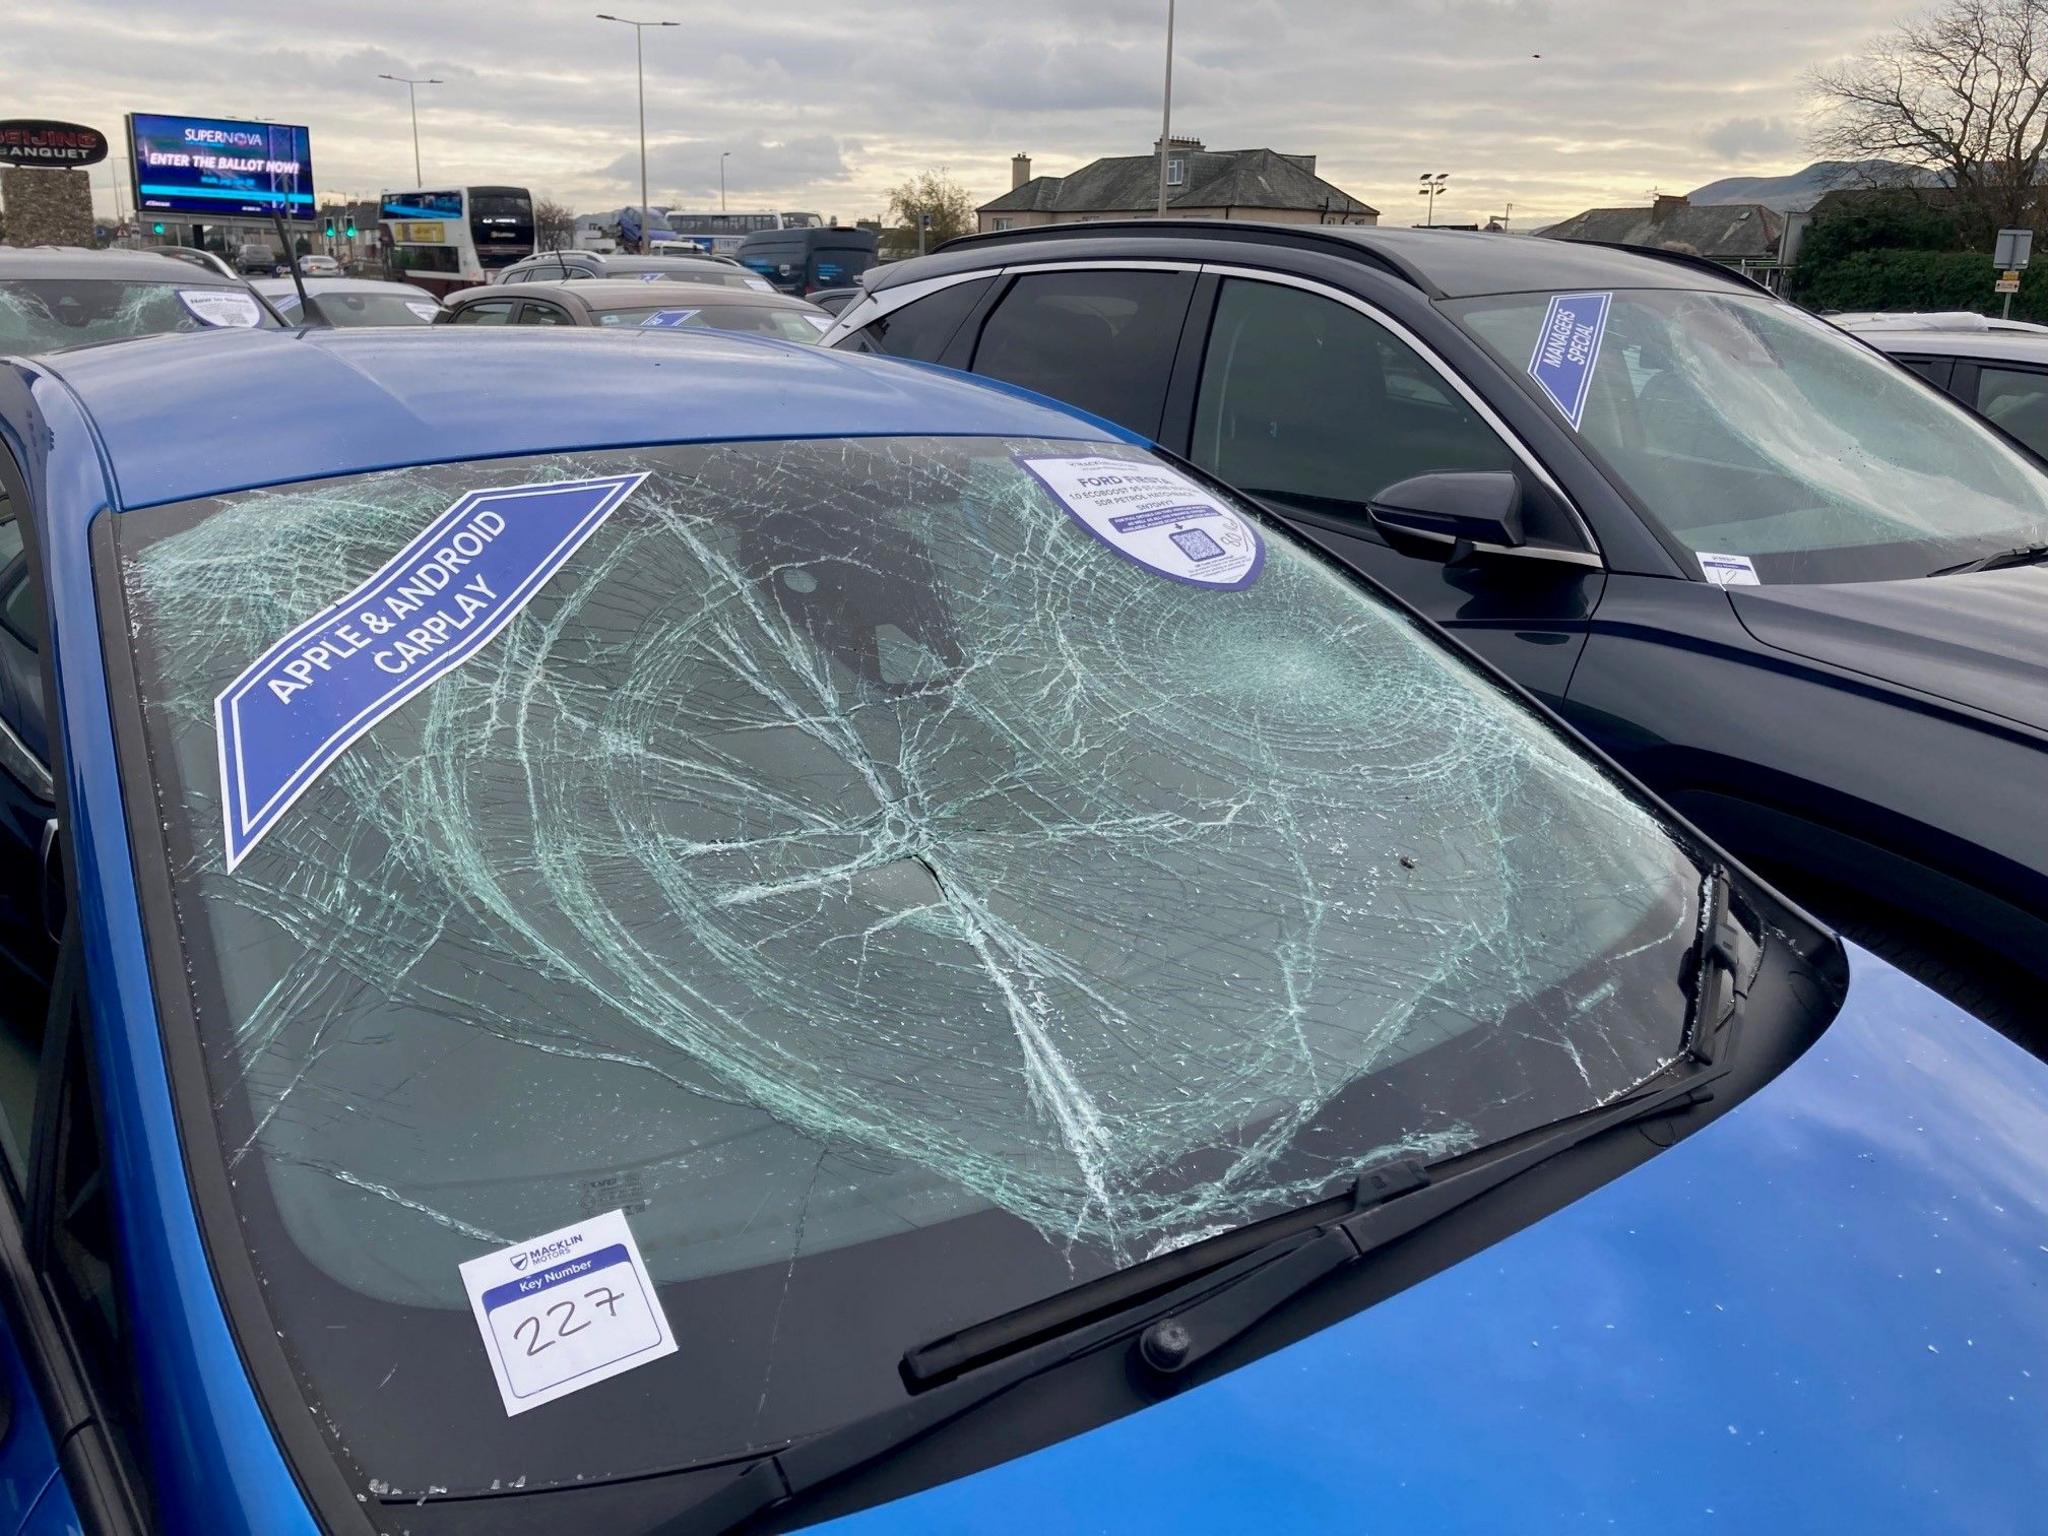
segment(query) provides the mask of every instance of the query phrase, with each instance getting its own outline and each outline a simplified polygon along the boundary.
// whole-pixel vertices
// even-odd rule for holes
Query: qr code
[[[1173,532],[1168,536],[1192,562],[1202,562],[1223,556],[1226,552],[1206,531],[1199,529],[1186,529]]]

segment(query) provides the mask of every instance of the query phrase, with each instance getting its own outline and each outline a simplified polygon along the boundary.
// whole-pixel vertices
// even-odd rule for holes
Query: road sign
[[[2007,270],[1996,283],[1994,291],[1999,294],[2010,294],[2018,292],[2020,285],[2020,274],[2016,271]]]
[[[2033,231],[2022,228],[2008,228],[1998,231],[1993,256],[1993,265],[2008,275],[2029,265]]]

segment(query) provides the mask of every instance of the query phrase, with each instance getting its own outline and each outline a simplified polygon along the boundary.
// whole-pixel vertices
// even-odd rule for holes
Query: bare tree
[[[533,208],[537,249],[543,251],[567,249],[572,243],[574,216],[570,207],[546,197],[535,198]]]
[[[2048,144],[2048,0],[1946,0],[1940,7],[1905,22],[1870,43],[1861,55],[1837,67],[1813,72],[1808,85],[1821,110],[1810,144],[1820,155],[1847,161],[1886,157],[1936,172],[1952,190],[1958,216],[1972,234],[2038,221],[2037,179]]]

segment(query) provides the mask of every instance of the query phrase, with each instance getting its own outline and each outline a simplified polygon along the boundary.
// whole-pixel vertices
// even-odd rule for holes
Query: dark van
[[[740,261],[784,292],[805,297],[816,290],[853,285],[876,261],[877,236],[870,230],[833,226],[763,231],[748,235],[740,242],[737,252]]]

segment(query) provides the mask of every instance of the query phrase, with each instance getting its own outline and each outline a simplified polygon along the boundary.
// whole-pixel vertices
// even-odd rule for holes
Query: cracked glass
[[[167,282],[114,281],[100,278],[0,279],[0,354],[30,354],[138,336],[213,329],[179,299],[180,290],[205,295],[246,295],[249,290],[224,286],[205,287],[189,281]],[[277,329],[276,322],[258,306],[257,327]]]
[[[1544,721],[1397,610],[1257,514],[1267,561],[1243,591],[1204,590],[1122,557],[1084,529],[1018,459],[1149,456],[1136,446],[1033,440],[902,438],[713,444],[413,468],[120,514],[113,541],[148,750],[126,772],[158,811],[173,898],[151,941],[176,948],[211,1087],[212,1116],[246,1240],[308,1405],[366,1497],[405,1499],[626,1477],[777,1445],[900,1401],[904,1348],[1132,1262],[1340,1188],[1378,1159],[1463,1151],[1622,1095],[1679,1054],[1701,869],[1665,827]],[[225,870],[213,700],[255,656],[363,581],[467,491],[629,473],[648,476],[496,638],[349,747],[234,870]],[[456,1270],[464,1259],[612,1208],[626,1210],[680,1344],[678,1353],[514,1420],[505,1418]]]

